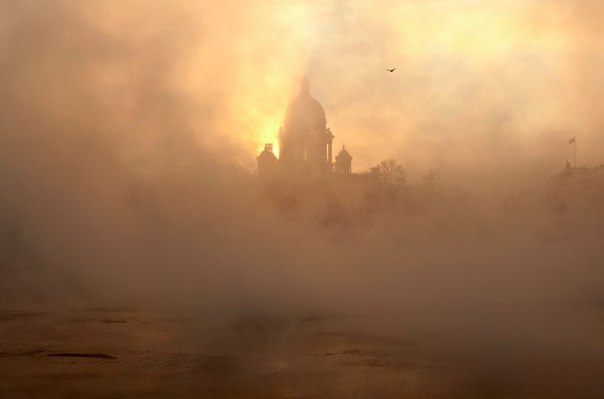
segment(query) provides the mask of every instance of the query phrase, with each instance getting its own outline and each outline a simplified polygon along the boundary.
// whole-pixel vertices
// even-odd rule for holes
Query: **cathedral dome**
[[[304,78],[301,85],[301,89],[299,94],[290,104],[286,112],[284,124],[285,130],[301,134],[318,129],[324,129],[326,125],[326,115],[323,106],[315,99],[310,95],[308,79]]]
[[[347,162],[352,160],[352,156],[350,154],[346,149],[344,145],[341,150],[335,158],[336,158],[336,162],[341,161]]]
[[[302,169],[309,167],[315,170],[327,171],[331,169],[332,159],[332,143],[334,136],[326,126],[326,118],[325,111],[319,102],[310,95],[308,80],[303,79],[299,95],[291,102],[286,113],[283,127],[279,134],[280,140],[280,160],[291,167]]]

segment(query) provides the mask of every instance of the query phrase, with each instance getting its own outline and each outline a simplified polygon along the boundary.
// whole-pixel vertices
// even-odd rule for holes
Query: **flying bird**
[[[395,71],[397,68],[387,69],[389,68],[385,69],[389,72],[391,72],[391,73]]]

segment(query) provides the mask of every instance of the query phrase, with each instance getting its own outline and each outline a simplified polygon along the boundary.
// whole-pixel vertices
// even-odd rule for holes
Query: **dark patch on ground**
[[[47,354],[47,356],[52,357],[67,357],[72,358],[70,357],[81,358],[95,358],[109,360],[113,360],[118,359],[115,357],[107,354],[101,353],[49,353],[51,354]]]
[[[72,319],[68,322],[75,323],[93,323],[114,324],[124,324],[128,322],[127,320],[121,319],[105,319],[101,320],[93,319]]]
[[[100,321],[105,324],[116,324],[121,323],[119,324],[127,323],[127,321],[126,320],[110,319],[107,319]]]
[[[304,354],[315,357],[324,356],[332,356],[343,355],[347,356],[356,355],[363,355],[362,351],[358,349],[350,349],[352,350],[348,350],[341,352],[335,352],[315,353],[307,352]]]
[[[408,339],[392,337],[375,336],[371,335],[351,334],[339,332],[322,332],[317,334],[318,336],[345,339],[356,342],[361,342],[366,344],[379,345],[403,347],[415,347],[419,346],[419,340],[413,339]]]
[[[28,351],[8,352],[0,352],[0,358],[5,357],[22,357],[35,356],[42,353],[47,352],[44,350],[31,350],[33,351]]]

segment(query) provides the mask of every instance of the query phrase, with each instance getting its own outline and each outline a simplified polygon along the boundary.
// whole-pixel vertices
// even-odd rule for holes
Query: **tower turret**
[[[342,149],[335,158],[336,160],[334,169],[335,173],[342,175],[351,175],[351,167],[352,157],[343,145]]]
[[[265,144],[264,151],[261,152],[257,158],[258,166],[258,174],[261,176],[267,176],[272,175],[277,172],[278,164],[278,160],[273,151],[273,144]]]

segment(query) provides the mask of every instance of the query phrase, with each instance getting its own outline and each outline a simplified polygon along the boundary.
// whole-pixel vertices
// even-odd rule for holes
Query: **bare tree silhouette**
[[[395,160],[392,159],[388,160],[381,161],[377,166],[371,168],[370,172],[377,180],[382,188],[389,197],[392,198],[396,197],[402,187],[406,185],[406,174],[404,168]]]

